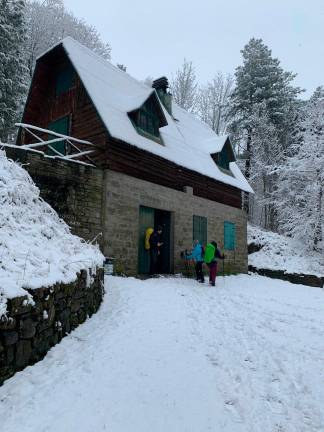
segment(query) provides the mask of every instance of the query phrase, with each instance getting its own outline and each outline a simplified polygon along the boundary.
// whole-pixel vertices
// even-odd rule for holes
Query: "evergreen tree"
[[[243,61],[243,65],[238,67],[235,74],[236,80],[236,86],[232,94],[232,115],[235,116],[236,120],[244,130],[246,135],[246,157],[247,161],[245,174],[249,179],[250,175],[250,167],[249,160],[252,146],[251,135],[253,125],[251,125],[251,115],[255,106],[260,104],[264,104],[270,121],[274,124],[282,140],[285,133],[287,121],[286,117],[295,101],[300,89],[291,85],[291,83],[295,77],[294,73],[282,71],[279,60],[273,57],[271,52],[261,39],[256,39],[252,38],[242,51]]]
[[[244,170],[246,178],[250,179],[253,169],[252,163],[253,155],[256,150],[253,140],[256,116],[260,106],[262,106],[262,113],[265,113],[268,122],[274,126],[279,144],[281,154],[288,150],[292,143],[291,131],[294,129],[293,125],[296,118],[296,98],[301,90],[291,84],[295,77],[293,73],[284,71],[280,66],[279,60],[273,57],[270,49],[259,39],[252,38],[242,51],[243,65],[238,67],[235,74],[236,86],[231,97],[231,114],[233,118],[231,126],[231,131],[239,131],[239,136],[234,136],[234,141],[238,139],[243,141],[245,166]],[[249,212],[249,202],[245,199],[245,209]]]
[[[14,123],[19,119],[26,90],[26,68],[24,50],[24,41],[26,30],[24,20],[25,4],[25,0],[1,0],[0,5],[0,140],[5,141],[9,140],[15,128]]]

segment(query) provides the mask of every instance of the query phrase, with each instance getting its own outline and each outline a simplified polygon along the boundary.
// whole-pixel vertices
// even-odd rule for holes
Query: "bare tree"
[[[62,0],[47,0],[42,2],[35,0],[27,2],[26,20],[27,26],[26,48],[25,48],[30,76],[32,75],[36,59],[39,55],[55,44],[64,37],[68,36],[72,37],[106,59],[110,59],[110,55],[111,49],[108,43],[102,41],[99,34],[95,28],[89,25],[83,20],[79,19],[65,9],[64,4]]]
[[[229,74],[225,75],[221,72],[217,72],[214,78],[204,86],[200,87],[197,100],[197,107],[200,118],[214,130],[218,134],[223,134],[226,130],[229,118],[229,112],[230,96],[233,90],[234,80],[233,76]]]
[[[175,77],[173,77],[171,84],[171,89],[174,100],[179,106],[190,112],[194,112],[196,108],[197,96],[197,85],[195,69],[191,61],[184,59],[183,64],[181,68],[177,70]]]

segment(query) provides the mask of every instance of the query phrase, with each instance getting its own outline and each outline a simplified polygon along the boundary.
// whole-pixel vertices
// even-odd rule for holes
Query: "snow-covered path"
[[[324,431],[324,290],[294,285],[257,276],[240,275],[218,279],[216,288],[199,285],[187,279],[156,279],[144,281],[132,279],[108,278],[105,302],[97,314],[50,351],[45,360],[17,375],[0,388],[0,430],[8,432],[102,432],[237,432],[271,432]]]

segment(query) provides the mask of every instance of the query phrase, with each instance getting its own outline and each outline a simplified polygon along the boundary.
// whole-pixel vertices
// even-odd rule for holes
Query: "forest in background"
[[[194,63],[185,59],[172,78],[171,89],[174,99],[181,107],[197,116],[206,123],[218,134],[230,133],[240,167],[254,189],[255,194],[245,198],[244,203],[250,222],[267,229],[287,235],[301,241],[306,250],[323,252],[323,191],[324,169],[324,89],[319,86],[308,101],[301,98],[302,90],[294,85],[295,74],[282,69],[279,61],[261,39],[253,38],[242,49],[242,62],[231,75],[216,71],[213,79],[206,83],[198,83]],[[0,0],[0,141],[13,141],[15,136],[15,122],[20,119],[37,57],[64,37],[71,36],[106,59],[111,59],[111,45],[103,41],[95,28],[67,11],[62,0],[29,1],[23,0]],[[126,71],[125,65],[118,65],[122,70]]]

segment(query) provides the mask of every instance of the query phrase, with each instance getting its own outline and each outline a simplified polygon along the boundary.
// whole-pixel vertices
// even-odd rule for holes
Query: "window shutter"
[[[71,67],[67,67],[58,73],[56,81],[56,96],[58,96],[62,94],[67,92],[72,86],[73,80],[73,70]]]
[[[206,217],[196,216],[194,214],[193,219],[193,240],[199,240],[201,244],[205,245],[207,242],[207,219]]]
[[[48,129],[54,132],[59,133],[63,135],[69,135],[70,123],[70,116],[66,116],[53,122],[49,124]],[[62,140],[52,144],[51,145],[54,149],[64,155],[66,154],[65,141]],[[52,156],[57,154],[53,153],[47,146],[47,154]],[[48,140],[53,139],[58,137],[49,135]]]
[[[235,250],[236,246],[236,225],[233,223],[225,221],[224,224],[224,249],[229,250]]]

